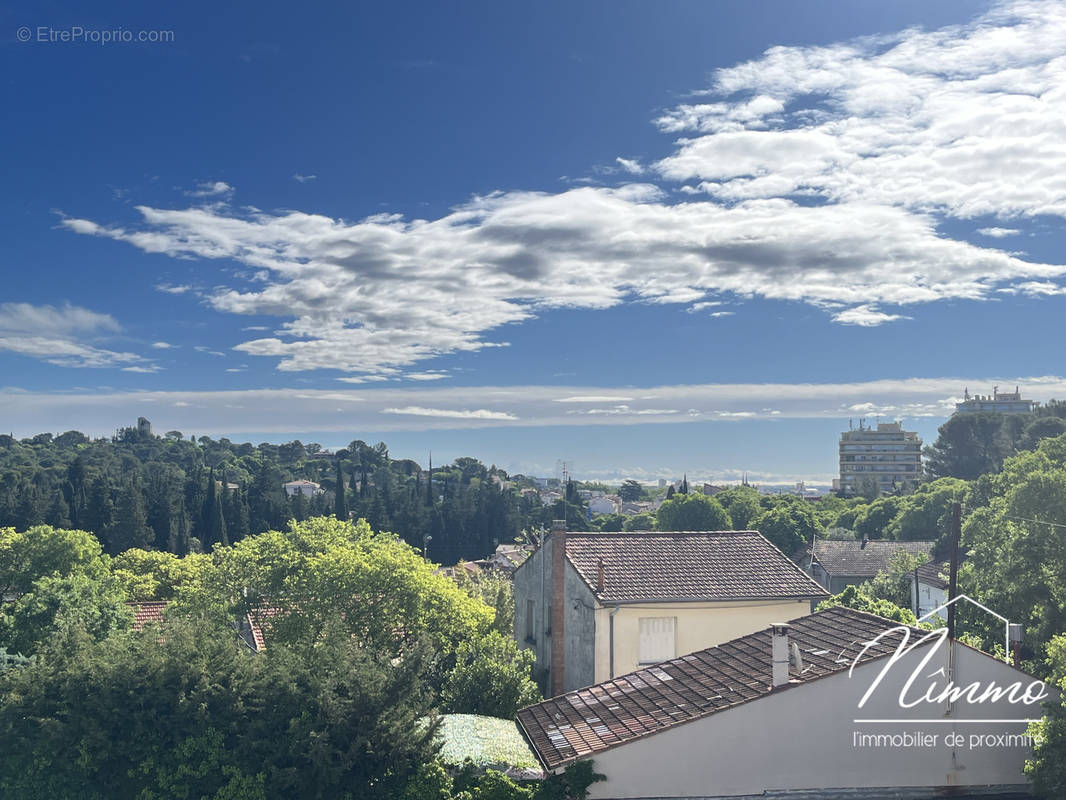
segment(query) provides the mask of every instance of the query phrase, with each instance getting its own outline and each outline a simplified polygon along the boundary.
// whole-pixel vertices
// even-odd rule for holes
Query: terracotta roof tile
[[[697,532],[566,533],[567,558],[602,603],[648,599],[700,599],[721,600],[767,598],[802,598],[827,596],[827,592],[757,531]],[[602,561],[604,578],[602,592],[598,587],[599,567]]]
[[[518,711],[518,724],[546,770],[552,770],[623,743],[769,695],[772,690],[770,627],[720,645],[696,652],[592,686],[576,690]],[[848,669],[866,642],[900,623],[846,608],[839,607],[791,620],[790,641],[800,646],[804,668],[800,676],[793,667],[789,687]],[[863,656],[863,662],[891,654],[898,643],[898,635],[887,636]],[[918,635],[929,632],[910,629]]]
[[[134,610],[134,630],[139,631],[148,623],[157,623],[162,621],[163,616],[163,612],[169,602],[165,601],[146,601],[144,602],[136,602],[126,603]]]

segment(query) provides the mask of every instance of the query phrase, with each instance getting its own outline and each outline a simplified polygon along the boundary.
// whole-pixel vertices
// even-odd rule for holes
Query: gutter
[[[609,679],[613,680],[614,674],[614,618],[621,608],[620,604],[615,604],[613,609],[609,615]]]
[[[736,602],[756,600],[779,601],[786,601],[793,600],[797,601],[828,597],[829,593],[823,590],[823,592],[800,595],[780,596],[747,596],[703,598],[697,597],[662,597],[615,600],[599,600],[605,606],[614,606],[642,604]]]

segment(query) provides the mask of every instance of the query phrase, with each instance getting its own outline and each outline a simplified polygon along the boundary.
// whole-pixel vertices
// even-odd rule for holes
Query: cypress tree
[[[207,490],[207,497],[204,505],[202,531],[202,547],[206,552],[215,544],[229,545],[221,499],[219,495],[219,487],[214,475],[214,469],[210,470]]]
[[[336,466],[336,491],[335,514],[338,520],[345,521],[349,521],[349,511],[345,494],[345,487],[343,474],[339,457]]]

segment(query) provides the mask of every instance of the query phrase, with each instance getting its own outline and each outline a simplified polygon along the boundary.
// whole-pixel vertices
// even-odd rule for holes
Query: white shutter
[[[674,658],[676,654],[676,617],[664,617],[662,618],[639,618],[639,663],[644,664],[656,663]]]

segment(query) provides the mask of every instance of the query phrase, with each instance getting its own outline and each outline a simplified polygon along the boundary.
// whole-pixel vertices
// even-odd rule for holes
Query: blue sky
[[[121,2],[88,13],[63,2],[0,12],[6,166],[2,203],[4,291],[0,297],[0,403],[6,428],[19,435],[74,428],[103,435],[143,414],[159,429],[251,440],[386,441],[397,457],[473,455],[514,471],[551,473],[558,459],[573,461],[578,477],[674,477],[828,481],[835,469],[837,436],[851,418],[901,419],[929,441],[963,391],[1015,385],[1037,400],[1066,397],[1060,333],[1065,306],[1066,8],[1060,3],[667,2],[339,4],[307,9],[272,3],[157,7]]]

